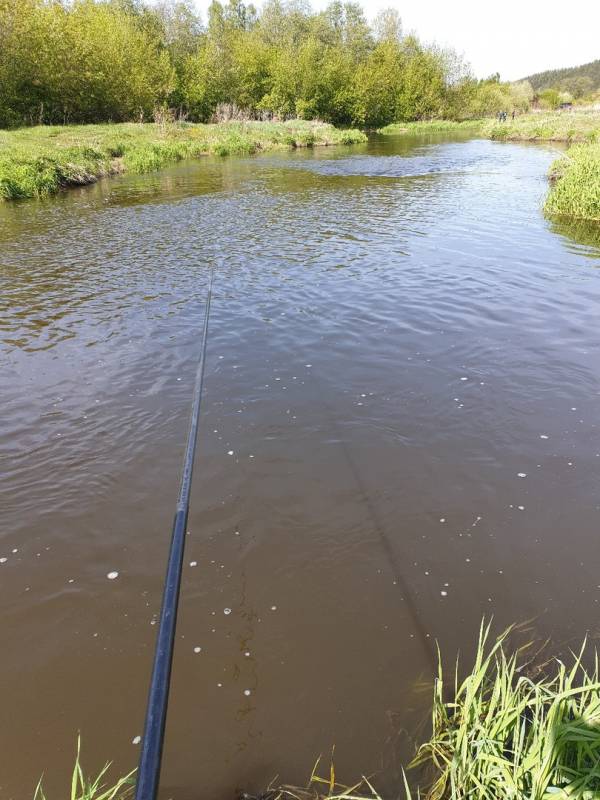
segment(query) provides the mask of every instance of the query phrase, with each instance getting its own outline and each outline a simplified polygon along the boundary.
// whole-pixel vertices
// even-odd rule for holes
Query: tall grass
[[[552,185],[545,204],[545,210],[550,214],[600,222],[600,144],[572,146],[565,155],[554,163],[551,169]]]
[[[136,770],[108,785],[104,782],[111,764],[107,763],[97,776],[91,779],[86,777],[81,765],[80,740],[78,738],[76,758],[71,780],[70,791],[68,795],[68,800],[129,800],[133,793],[134,783],[133,776]],[[35,791],[34,800],[47,800],[43,787],[41,778]],[[59,800],[67,800],[67,796],[63,795]]]
[[[478,131],[487,121],[479,118],[472,120],[459,121],[447,120],[436,120],[395,123],[390,124],[378,130],[378,133],[386,135],[411,134],[460,131]]]
[[[522,141],[551,141],[578,142],[592,142],[600,140],[600,113],[567,112],[569,113],[549,112],[544,114],[540,113],[527,114],[518,116],[513,120],[502,123],[489,119],[482,127],[482,132],[486,137],[499,140]]]
[[[248,155],[263,150],[330,145],[346,145],[365,142],[367,137],[361,131],[337,129],[329,124],[300,120],[285,122],[233,121],[210,125],[184,123],[162,124],[143,124],[129,123],[108,125],[68,126],[41,126],[13,131],[0,131],[0,199],[11,200],[46,196],[54,193],[63,187],[91,183],[101,177],[123,171],[140,173],[153,171],[186,158],[210,154],[219,156]]]
[[[426,767],[432,776],[424,796],[429,800],[588,800],[600,797],[600,687],[597,655],[593,656],[591,671],[584,667],[585,642],[579,654],[573,654],[568,665],[556,658],[535,678],[528,670],[530,666],[523,650],[507,653],[506,644],[510,629],[493,641],[489,626],[482,624],[473,668],[463,680],[458,679],[458,669],[451,683],[451,700],[444,699],[447,682],[440,665],[434,689],[431,738],[419,748],[411,767]]]

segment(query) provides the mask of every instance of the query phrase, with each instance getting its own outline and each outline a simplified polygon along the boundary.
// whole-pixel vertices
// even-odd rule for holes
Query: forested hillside
[[[600,59],[588,63],[575,67],[544,71],[530,76],[524,79],[528,81],[537,92],[549,88],[556,88],[571,93],[576,99],[600,88]]]

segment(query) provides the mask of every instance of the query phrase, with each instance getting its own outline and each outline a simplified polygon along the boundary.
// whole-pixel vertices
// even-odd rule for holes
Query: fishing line
[[[193,393],[189,429],[183,462],[180,487],[174,519],[154,659],[146,712],[145,725],[137,777],[135,800],[156,800],[159,785],[175,636],[189,506],[203,387],[209,320],[214,274],[214,264],[210,269],[200,350]]]

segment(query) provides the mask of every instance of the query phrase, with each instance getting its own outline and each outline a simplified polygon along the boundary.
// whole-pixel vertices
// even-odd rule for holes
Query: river
[[[92,771],[110,759],[120,774],[137,763],[152,652],[210,266],[216,267],[202,420],[191,509],[163,774],[164,799],[232,798],[237,790],[258,791],[274,779],[304,784],[318,755],[335,751],[337,777],[348,784],[371,772],[383,792],[398,790],[400,766],[429,709],[436,639],[451,662],[459,649],[468,662],[482,616],[493,616],[496,628],[525,619],[560,650],[600,631],[600,352],[598,331],[600,244],[591,229],[545,221],[541,209],[555,148],[443,137],[373,139],[365,146],[187,162],[154,175],[118,177],[47,200],[0,206],[0,585],[1,797],[29,799],[43,771],[49,797],[63,796],[80,731],[84,766]]]

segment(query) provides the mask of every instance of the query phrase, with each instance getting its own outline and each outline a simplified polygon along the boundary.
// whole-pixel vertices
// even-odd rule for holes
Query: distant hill
[[[557,87],[563,85],[567,88],[570,81],[574,79],[584,79],[586,87],[593,91],[600,89],[600,59],[599,59],[580,66],[545,71],[528,76],[523,80],[528,80],[536,91],[551,87]]]

